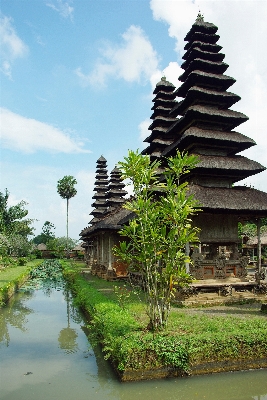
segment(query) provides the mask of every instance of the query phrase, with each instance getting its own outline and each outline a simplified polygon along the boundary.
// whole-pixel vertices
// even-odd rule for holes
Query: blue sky
[[[109,172],[127,153],[128,149],[144,148],[142,141],[148,134],[147,128],[150,122],[153,88],[163,75],[177,87],[184,44],[183,39],[196,18],[199,8],[207,21],[217,25],[221,43],[229,67],[226,73],[238,80],[229,90],[241,96],[242,100],[231,108],[246,114],[250,119],[236,130],[254,139],[258,144],[242,154],[267,166],[266,112],[267,84],[267,30],[266,26],[267,10],[267,1],[215,0],[211,1],[171,0],[1,0],[1,43],[1,141],[0,190],[8,189],[10,193],[10,205],[14,204],[23,199],[28,202],[29,217],[35,219],[36,234],[40,233],[42,226],[47,219],[56,226],[56,236],[65,236],[66,226],[65,219],[66,205],[56,192],[57,181],[65,175],[73,175],[77,180],[77,196],[70,201],[69,232],[71,237],[78,239],[80,231],[89,223],[95,175],[96,161],[102,154],[107,160]],[[246,180],[246,184],[267,192],[267,171]]]

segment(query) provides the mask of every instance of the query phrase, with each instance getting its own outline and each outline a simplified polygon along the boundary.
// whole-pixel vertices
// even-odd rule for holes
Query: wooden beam
[[[257,237],[258,241],[257,246],[257,256],[258,254],[257,261],[257,266],[259,275],[260,277],[261,269],[261,236],[260,232],[261,224],[261,218],[258,218],[257,221]]]

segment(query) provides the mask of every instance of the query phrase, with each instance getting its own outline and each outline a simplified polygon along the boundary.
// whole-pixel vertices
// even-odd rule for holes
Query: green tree
[[[198,242],[198,229],[192,226],[191,216],[199,210],[196,202],[188,193],[187,183],[180,183],[180,176],[187,173],[196,165],[198,159],[194,156],[182,155],[178,152],[176,157],[169,158],[163,173],[159,175],[161,164],[158,160],[150,164],[149,156],[143,156],[137,152],[129,151],[128,156],[119,165],[124,179],[129,179],[133,187],[134,198],[125,203],[124,207],[134,213],[135,218],[130,220],[129,224],[124,226],[120,234],[127,239],[114,248],[114,254],[122,260],[128,262],[129,270],[142,273],[147,306],[147,312],[150,320],[149,329],[156,330],[162,328],[166,325],[170,310],[171,300],[177,285],[185,285],[193,279],[186,272],[186,262],[189,262],[189,257],[185,253],[186,242],[194,243]]]
[[[243,224],[239,222],[238,225],[239,238],[245,237],[250,238],[257,236],[257,225],[256,221],[250,220],[252,221],[247,221],[247,222]],[[267,233],[267,218],[261,218],[261,226],[260,230],[261,234],[263,234]]]
[[[67,221],[66,225],[67,231],[67,240],[68,238],[68,217],[69,203],[69,199],[73,197],[77,194],[77,190],[75,189],[74,185],[77,184],[77,180],[72,176],[64,176],[62,179],[57,182],[57,192],[59,193],[60,197],[67,200]]]
[[[5,193],[0,192],[0,233],[7,235],[13,234],[17,234],[26,237],[32,234],[34,229],[31,225],[34,220],[25,218],[28,214],[28,210],[24,209],[27,204],[24,200],[20,201],[17,205],[13,206],[8,206],[9,193],[6,188]]]
[[[47,221],[45,221],[44,225],[43,225],[41,234],[37,235],[33,240],[34,243],[38,245],[39,244],[43,243],[45,244],[51,239],[55,238],[55,232],[54,234],[55,227],[51,222]]]
[[[67,253],[75,247],[78,242],[77,240],[65,237],[61,237],[57,238],[53,238],[49,239],[47,243],[47,249],[51,251],[55,257],[60,258],[64,258],[66,254],[66,250],[68,252]]]
[[[0,192],[0,254],[2,257],[7,255],[18,256],[27,256],[33,249],[32,243],[29,241],[28,236],[32,235],[34,229],[31,225],[34,220],[27,218],[28,210],[24,207],[28,204],[23,200],[13,206],[8,206],[9,193],[7,188],[4,193]]]

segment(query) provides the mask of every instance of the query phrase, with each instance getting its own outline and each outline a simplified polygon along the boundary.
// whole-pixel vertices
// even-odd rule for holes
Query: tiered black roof
[[[192,183],[210,187],[232,187],[233,183],[264,170],[263,166],[258,163],[235,154],[256,144],[252,139],[232,130],[248,119],[247,115],[228,109],[240,99],[239,95],[226,91],[236,80],[224,74],[229,66],[223,62],[224,54],[220,53],[221,47],[215,43],[220,39],[215,25],[204,21],[203,17],[199,14],[197,19],[184,39],[188,42],[185,47],[186,52],[183,57],[184,61],[182,65],[184,72],[178,79],[183,83],[175,92],[176,96],[184,99],[177,103],[170,112],[171,117],[178,117],[174,123],[167,129],[164,136],[173,142],[163,150],[162,156],[174,155],[177,149],[187,151],[198,155],[200,161],[191,174],[185,177]]]
[[[105,214],[107,210],[106,200],[107,198],[108,185],[107,162],[105,158],[102,155],[97,161],[96,177],[95,186],[93,190],[96,192],[92,198],[96,200],[91,205],[95,209],[90,213],[95,217],[89,223],[94,224],[100,220]]]
[[[160,156],[165,147],[171,144],[171,142],[166,136],[165,138],[165,133],[175,120],[175,118],[169,114],[176,102],[175,97],[174,90],[175,88],[173,84],[167,81],[165,77],[162,77],[160,82],[158,82],[155,89],[153,93],[157,96],[153,99],[154,105],[151,109],[155,112],[150,116],[153,121],[149,128],[152,132],[150,136],[145,139],[145,143],[146,142],[150,143],[148,147],[142,151],[142,154],[146,154],[150,156],[151,161]]]
[[[110,179],[108,187],[107,199],[106,203],[109,212],[112,211],[119,206],[125,202],[125,199],[123,198],[127,193],[128,192],[124,190],[125,185],[122,180],[120,170],[116,167],[111,171],[110,178]]]

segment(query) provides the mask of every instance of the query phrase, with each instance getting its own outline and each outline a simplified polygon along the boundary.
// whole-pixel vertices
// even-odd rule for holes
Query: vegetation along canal
[[[50,400],[117,399],[129,400],[134,399],[167,399],[189,400],[193,399],[240,400],[267,400],[267,371],[263,370],[216,374],[208,376],[204,376],[126,383],[119,383],[108,362],[104,360],[99,349],[92,349],[86,334],[86,322],[81,313],[73,306],[71,294],[58,274],[56,278],[41,284],[38,279],[21,289],[0,312],[0,358],[1,362],[0,379],[1,386],[0,399],[7,400]]]

